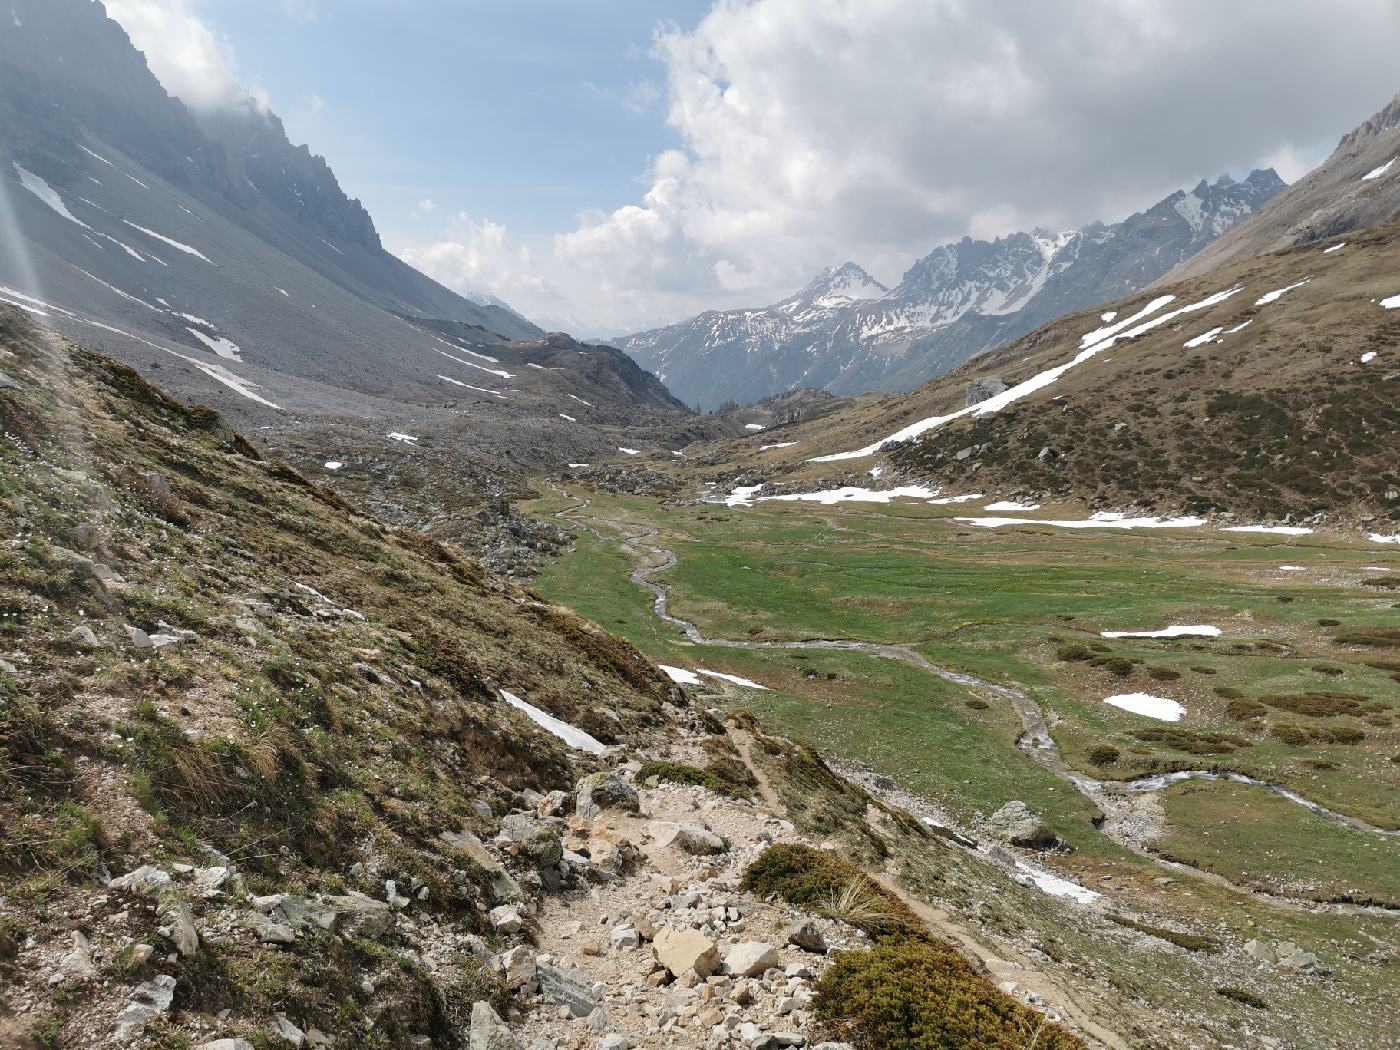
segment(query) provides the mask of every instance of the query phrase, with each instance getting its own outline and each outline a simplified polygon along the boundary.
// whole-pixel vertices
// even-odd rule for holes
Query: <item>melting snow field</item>
[[[1377,352],[1373,351],[1369,351],[1360,356],[1360,363],[1367,364],[1377,356]]]
[[[1013,501],[1000,501],[985,506],[984,509],[991,511],[1034,511],[1042,508],[1040,504],[1024,504]]]
[[[508,400],[510,399],[496,391],[472,385],[444,375],[437,374],[437,378],[457,386],[477,392],[484,393],[502,400]]]
[[[763,445],[759,447],[759,452],[775,449],[780,449],[794,446],[799,443],[795,441],[790,441]]]
[[[618,451],[630,456],[640,455],[642,451],[638,450],[619,446]]]
[[[1329,247],[1323,250],[1323,254],[1330,254],[1341,250],[1346,247],[1347,242],[1342,242]]]
[[[1074,529],[1115,529],[1162,528],[1195,528],[1206,524],[1205,519],[1194,517],[1163,518],[1154,516],[1130,517],[1120,513],[1099,512],[1086,519],[1059,520],[994,517],[957,517],[952,520],[978,527],[989,528],[1017,525],[1041,525]]]
[[[659,668],[674,682],[678,684],[699,686],[702,682],[696,673],[680,668],[664,664],[658,664]]]
[[[1133,339],[1186,314],[1215,306],[1241,291],[1243,286],[1236,286],[1166,313],[1157,313],[1176,298],[1170,295],[1155,298],[1135,314],[1115,324],[1090,332],[1083,337],[1080,352],[1068,362],[1042,372],[996,396],[944,416],[934,416],[914,423],[861,449],[812,458],[811,462],[829,462],[866,457],[893,443],[911,439],[955,419],[970,415],[983,415],[993,413],[1055,382],[1074,367],[1109,349],[1120,341]]]
[[[1163,639],[1185,637],[1219,637],[1222,633],[1218,627],[1207,625],[1174,625],[1157,631],[1104,631],[1099,633],[1102,637],[1114,639],[1133,638],[1159,638]]]
[[[1194,349],[1211,342],[1221,335],[1224,330],[1223,326],[1214,328],[1184,343],[1184,347]]]
[[[1392,297],[1385,299],[1380,302],[1381,307],[1385,309],[1400,309],[1400,294]]]
[[[523,700],[509,691],[500,689],[501,697],[511,706],[523,712],[539,726],[560,739],[573,748],[594,754],[601,754],[605,749],[605,745],[587,733],[560,720]]]
[[[328,461],[323,464],[324,469],[335,471],[339,470],[344,466],[343,462],[337,461]]]
[[[558,413],[559,418],[572,423],[576,423],[577,419],[576,418],[564,413]]]
[[[1270,292],[1259,298],[1255,303],[1256,306],[1267,305],[1276,301],[1289,292],[1303,286],[1313,279],[1309,276],[1298,282]]]
[[[754,423],[745,424],[745,429],[751,431],[759,431],[764,429],[763,425]]]
[[[1227,527],[1221,530],[1227,532],[1272,534],[1294,536],[1309,535],[1314,531],[1309,527],[1250,525],[1248,526],[1239,526]]]
[[[1372,542],[1382,544],[1400,544],[1400,534],[1392,535],[1388,536],[1377,533],[1370,533],[1367,538]]]
[[[1163,721],[1178,722],[1185,713],[1185,708],[1176,701],[1143,693],[1132,693],[1115,695],[1105,698],[1104,702],[1128,712]]]
[[[808,493],[802,493],[757,497],[757,501],[812,502],[827,506],[850,502],[888,504],[897,498],[929,498],[937,496],[939,489],[922,486],[905,486],[884,490],[876,490],[855,486],[840,488]],[[753,506],[755,502],[754,494],[763,486],[736,487],[725,500],[727,506]]]
[[[1101,898],[1101,894],[1062,877],[1032,866],[1018,859],[1015,863],[1015,871],[1022,879],[1048,895],[1071,899],[1082,904],[1091,903]]]
[[[221,337],[212,337],[193,327],[187,327],[187,330],[218,356],[230,360],[241,362],[241,349],[228,339]]]
[[[441,350],[434,351],[459,364],[479,370],[506,379],[513,379],[514,375],[504,370],[485,367],[466,360]],[[473,356],[483,357],[486,355],[474,355]],[[487,360],[495,360],[488,357]],[[464,351],[470,353],[472,351]]]
[[[85,229],[92,229],[70,212],[60,196],[45,180],[15,163],[14,167],[20,178],[21,185],[35,196],[53,211],[65,219]]]
[[[1391,160],[1367,173],[1366,175],[1362,176],[1362,181],[1370,181],[1381,177],[1385,175],[1395,163],[1395,157]]]
[[[766,691],[770,691],[768,687],[747,678],[704,669],[697,669],[697,673],[719,679],[740,687]]]
[[[403,443],[416,445],[420,439],[414,436],[399,432],[389,432],[386,436],[393,440]]]
[[[163,235],[132,222],[124,219],[124,224],[145,234],[150,237],[191,256],[198,258],[212,265],[212,261],[200,251],[188,245]]]

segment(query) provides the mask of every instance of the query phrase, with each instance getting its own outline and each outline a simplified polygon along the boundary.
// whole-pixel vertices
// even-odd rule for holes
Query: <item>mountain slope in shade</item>
[[[1166,279],[1177,280],[1205,273],[1223,265],[1400,219],[1400,94],[1384,108],[1341,139],[1335,151],[1321,166],[1298,181],[1205,250],[1178,266]]]
[[[545,333],[506,308],[472,302],[433,282],[384,250],[365,208],[345,194],[325,161],[288,142],[280,121],[252,104],[213,115],[195,115],[163,90],[119,26],[90,0],[15,0],[0,41],[0,220],[9,234],[0,253],[0,296],[82,341],[127,359],[191,400],[207,401],[241,418],[280,410],[305,415],[405,416],[403,407],[469,402],[553,405],[556,395],[541,369],[496,368],[466,353],[445,360],[424,323],[428,318],[464,326],[478,343],[537,342]],[[651,380],[648,404],[670,402],[664,390]],[[621,355],[602,355],[598,359],[634,371]]]
[[[683,323],[627,337],[619,343],[646,368],[658,372],[681,399],[706,409],[730,399],[746,402],[799,386],[820,386],[843,394],[910,388],[1067,311],[1087,308],[1145,286],[1219,236],[1284,187],[1272,170],[1255,172],[1240,183],[1225,177],[1170,195],[1152,208],[1113,225],[1094,223],[1072,233],[1020,232],[989,242],[969,239],[940,247],[911,266],[895,289],[881,294],[881,286],[852,263],[824,274],[794,297],[764,309],[708,312]],[[826,284],[835,279],[858,293],[825,295]]]

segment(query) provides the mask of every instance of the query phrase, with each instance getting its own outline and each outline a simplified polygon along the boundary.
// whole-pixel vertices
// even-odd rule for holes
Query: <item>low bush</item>
[[[1310,692],[1297,694],[1266,694],[1258,697],[1259,702],[1273,708],[1291,713],[1313,717],[1360,716],[1383,709],[1381,705],[1369,701],[1367,697],[1357,694],[1330,692]]]
[[[925,927],[904,903],[874,882],[852,863],[833,853],[802,845],[785,844],[768,847],[744,872],[742,888],[761,896],[774,895],[792,904],[813,910],[830,910],[845,895],[850,901],[858,897],[865,901],[858,915],[843,918],[875,939],[925,940],[929,936]]]
[[[1151,679],[1161,681],[1169,681],[1181,678],[1180,672],[1172,669],[1160,667],[1148,667],[1147,672]]]
[[[1242,721],[1263,716],[1267,713],[1267,706],[1253,699],[1239,698],[1230,701],[1226,709],[1226,715],[1232,719]]]
[[[1333,618],[1320,618],[1317,622],[1319,626],[1330,627],[1338,626],[1342,623],[1340,620]]]
[[[940,943],[889,942],[865,952],[844,952],[818,982],[814,1008],[817,1018],[862,1050],[1005,1050],[1079,1050],[1085,1045],[1076,1037],[997,988],[950,945]]]
[[[1365,647],[1392,648],[1400,648],[1400,627],[1383,627],[1358,630],[1335,635],[1333,641],[1337,644]]]
[[[1198,755],[1225,754],[1249,746],[1249,741],[1237,736],[1205,731],[1197,731],[1175,728],[1155,728],[1137,731],[1133,734],[1137,739],[1147,742],[1163,744],[1174,749]]]
[[[1131,660],[1121,657],[1107,656],[1091,660],[1089,665],[1106,670],[1118,677],[1127,677],[1132,674],[1135,665]]]
[[[1363,585],[1375,588],[1391,590],[1400,589],[1400,575],[1389,575],[1387,576],[1378,577],[1367,579],[1362,581]]]
[[[1271,734],[1282,742],[1291,746],[1305,746],[1318,743],[1340,744],[1347,745],[1359,743],[1366,738],[1362,730],[1350,727],[1303,726],[1290,723],[1278,723],[1271,728]]]
[[[1213,688],[1213,692],[1222,699],[1233,700],[1241,699],[1244,695],[1242,691],[1237,688],[1225,686],[1221,686]]]
[[[1232,987],[1221,987],[1216,989],[1216,994],[1255,1009],[1268,1010],[1268,1005],[1266,1001],[1257,995],[1246,990]]]
[[[1219,949],[1220,945],[1218,941],[1206,936],[1186,933],[1143,923],[1124,916],[1108,914],[1107,919],[1116,924],[1176,945],[1186,950],[1196,952],[1213,952]]]
[[[1085,645],[1078,643],[1073,643],[1060,646],[1057,650],[1056,656],[1059,661],[1068,662],[1079,662],[1092,660],[1094,656],[1092,651]]]
[[[716,770],[702,769],[678,762],[658,760],[644,763],[636,776],[638,781],[644,783],[651,779],[678,784],[701,786],[717,794],[732,798],[747,798],[752,794],[746,786],[729,779]]]
[[[1102,743],[1093,747],[1088,753],[1089,760],[1096,766],[1105,766],[1114,764],[1120,757],[1121,753],[1118,748],[1110,744]]]

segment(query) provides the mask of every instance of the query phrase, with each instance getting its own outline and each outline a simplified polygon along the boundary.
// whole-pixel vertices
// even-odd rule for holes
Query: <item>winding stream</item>
[[[1386,829],[1332,810],[1281,785],[1232,772],[1189,770],[1151,775],[1128,781],[1097,780],[1074,770],[1059,752],[1040,704],[1026,692],[934,664],[908,644],[883,643],[838,639],[819,639],[795,641],[756,641],[706,637],[696,624],[670,613],[667,588],[650,578],[677,565],[675,552],[648,542],[660,534],[656,528],[632,536],[618,522],[611,522],[625,545],[654,559],[653,563],[641,565],[630,573],[629,581],[653,594],[652,611],[658,618],[680,630],[693,643],[711,647],[751,650],[796,650],[851,651],[899,661],[985,697],[993,697],[1011,705],[1023,727],[1016,744],[1031,759],[1098,805],[1106,796],[1123,798],[1157,792],[1189,779],[1225,780],[1252,785],[1280,796],[1335,824],[1363,833],[1400,838],[1400,829]],[[1282,903],[1297,904],[1292,900],[1239,885],[1205,871],[1177,864],[1114,837],[1118,844],[1173,870],[1186,870],[1250,894]],[[606,540],[598,531],[570,516],[590,505],[590,501],[571,496],[580,502],[554,515]]]

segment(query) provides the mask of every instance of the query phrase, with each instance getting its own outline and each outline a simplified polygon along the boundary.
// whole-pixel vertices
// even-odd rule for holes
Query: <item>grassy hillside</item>
[[[1069,315],[904,397],[866,400],[852,409],[812,423],[772,430],[706,459],[717,467],[753,471],[753,478],[802,482],[866,470],[885,459],[908,478],[926,479],[952,492],[1021,493],[1058,499],[1079,498],[1113,509],[1134,504],[1175,511],[1232,513],[1267,518],[1316,514],[1400,521],[1400,311],[1383,309],[1378,302],[1400,293],[1400,226],[1392,224],[1349,236],[1344,248],[1327,252],[1341,240],[1284,251],[1111,304],[1116,324],[1138,313],[1160,294],[1175,298],[1144,317],[1145,321],[1237,288],[1236,292],[1133,338],[1123,339],[1065,371],[1059,378],[994,412],[964,415],[876,453],[828,463],[808,463],[814,457],[864,448],[920,420],[954,413],[966,407],[970,382],[993,376],[1012,386],[1070,362],[1089,344],[1086,335],[1108,325],[1097,312]],[[759,445],[796,444],[760,452]]]
[[[518,790],[567,788],[594,764],[501,702],[502,687],[607,742],[647,740],[674,690],[637,651],[570,613],[495,579],[448,546],[370,521],[280,463],[264,461],[209,409],[185,407],[157,391],[126,366],[71,346],[8,310],[0,318],[0,519],[0,852],[0,1045],[70,1046],[105,1037],[135,983],[153,976],[150,948],[181,904],[99,889],[99,882],[146,864],[232,867],[245,894],[364,892],[382,901],[388,879],[461,931],[486,931],[490,881],[480,867],[442,845],[440,833],[468,828],[487,836]],[[376,1028],[372,1046],[406,1046],[420,1034],[448,1047],[462,1030],[461,997],[480,998],[469,953],[447,951],[431,975],[420,958],[421,941],[382,931],[349,940],[305,937],[277,952],[244,929],[214,924],[202,951],[160,965],[178,981],[175,1004],[196,1030],[223,1009],[253,1020],[283,1009],[326,1031]],[[104,970],[99,981],[46,983],[73,948],[76,928]],[[202,926],[214,905],[195,895],[184,903]],[[373,997],[355,991],[362,980],[378,987]]]

